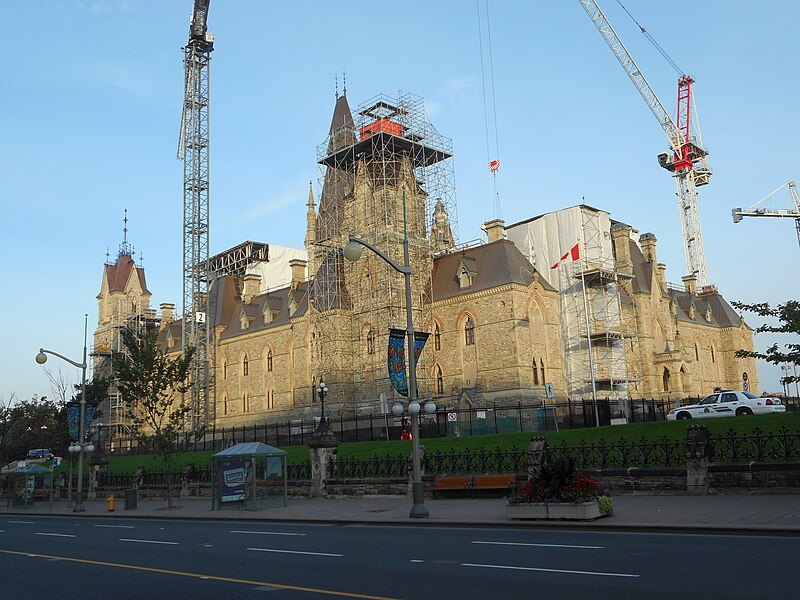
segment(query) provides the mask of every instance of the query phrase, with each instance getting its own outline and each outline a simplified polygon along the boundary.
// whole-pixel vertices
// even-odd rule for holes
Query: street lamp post
[[[49,354],[57,357],[82,370],[81,394],[79,420],[79,441],[71,443],[68,449],[70,453],[78,453],[78,471],[77,496],[73,512],[82,512],[86,509],[83,504],[82,489],[83,456],[85,452],[93,452],[94,446],[90,443],[85,443],[85,418],[86,396],[87,340],[88,315],[85,315],[85,327],[84,336],[83,359],[81,363],[74,361],[59,353],[41,348],[35,358],[36,362],[42,365],[47,362],[47,355]]]
[[[413,472],[412,495],[413,502],[409,517],[422,518],[430,516],[428,510],[424,503],[424,496],[421,478],[421,465],[419,439],[419,423],[418,419],[420,408],[417,396],[416,367],[416,357],[414,349],[414,336],[411,287],[411,271],[409,257],[408,237],[405,228],[405,192],[404,194],[404,238],[403,242],[404,252],[404,264],[400,265],[391,259],[383,252],[368,242],[353,235],[349,235],[349,242],[344,248],[344,257],[350,261],[357,261],[362,253],[362,246],[370,249],[394,269],[404,275],[405,283],[407,347],[408,351],[409,376],[408,409],[411,414],[412,430],[412,466]]]
[[[325,411],[324,406],[325,396],[329,390],[324,381],[320,381],[320,383],[316,389],[321,405],[321,423],[325,423]]]

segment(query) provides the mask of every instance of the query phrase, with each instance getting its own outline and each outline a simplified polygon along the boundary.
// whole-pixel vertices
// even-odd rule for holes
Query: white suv
[[[727,390],[707,396],[697,404],[678,407],[670,411],[665,418],[669,421],[681,419],[736,416],[758,414],[784,413],[786,409],[779,399],[772,397],[760,397],[745,391],[734,391]]]

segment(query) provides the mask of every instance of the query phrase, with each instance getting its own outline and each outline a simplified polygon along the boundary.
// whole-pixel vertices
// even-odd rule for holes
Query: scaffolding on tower
[[[340,389],[339,401],[350,400],[354,403],[341,409],[374,409],[381,394],[392,396],[386,365],[386,350],[390,328],[405,329],[404,280],[384,261],[368,252],[358,262],[345,264],[341,250],[352,233],[383,250],[393,261],[403,264],[402,244],[404,225],[408,233],[412,272],[412,300],[415,331],[431,331],[431,276],[434,256],[454,247],[457,220],[451,140],[440,135],[427,118],[422,98],[408,93],[394,98],[379,94],[357,108],[354,119],[345,96],[338,97],[329,136],[318,148],[321,193],[316,220],[316,235],[309,249],[309,271],[313,276],[310,338],[312,384],[324,379],[334,395]],[[427,389],[433,351],[432,344],[423,352],[416,371],[420,393]]]

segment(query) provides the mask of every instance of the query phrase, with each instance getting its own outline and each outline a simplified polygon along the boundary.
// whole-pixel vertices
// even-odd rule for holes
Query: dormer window
[[[691,320],[695,320],[696,313],[694,304],[690,304],[688,311],[688,315]]]
[[[297,303],[294,297],[292,296],[291,295],[288,301],[288,306],[289,314],[292,315],[294,314],[297,308]]]
[[[173,336],[171,331],[169,331],[167,337],[167,347],[168,349],[172,349],[175,345],[175,340]]]
[[[250,321],[247,315],[244,311],[241,311],[240,316],[240,328],[243,330],[249,328],[250,322]]]
[[[706,309],[705,314],[704,316],[706,321],[710,323],[712,319],[712,312],[710,307],[709,305]]]
[[[263,320],[265,324],[269,324],[273,322],[275,318],[275,316],[269,305],[265,305],[263,312]]]
[[[460,289],[465,289],[471,287],[474,283],[476,272],[473,267],[474,265],[474,260],[470,259],[462,259],[461,263],[458,268],[457,275]]]

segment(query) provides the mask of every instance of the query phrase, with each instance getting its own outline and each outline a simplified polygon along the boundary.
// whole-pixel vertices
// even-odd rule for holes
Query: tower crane
[[[191,389],[191,430],[196,431],[211,420],[209,361],[210,333],[207,324],[208,306],[209,206],[209,68],[215,37],[207,31],[207,20],[210,0],[194,0],[194,4],[188,42],[184,48],[185,91],[178,148],[178,159],[184,162],[183,200],[183,314],[182,339],[183,349],[194,347],[195,353],[190,375]]]
[[[794,218],[798,240],[800,244],[800,199],[798,195],[796,183],[793,181],[788,181],[771,192],[751,207],[744,210],[735,207],[732,211],[732,215],[734,223],[739,223],[745,217],[779,217]],[[765,208],[756,208],[761,204],[783,188],[788,186],[793,209],[785,209],[769,210]]]
[[[711,172],[706,159],[707,153],[699,136],[695,138],[691,133],[692,93],[693,77],[683,74],[678,81],[678,99],[677,124],[670,116],[603,12],[595,0],[578,0],[623,68],[668,137],[671,151],[658,154],[659,164],[675,175],[684,243],[684,252],[688,273],[696,276],[698,285],[702,288],[709,285],[699,216],[697,187],[710,183]]]

